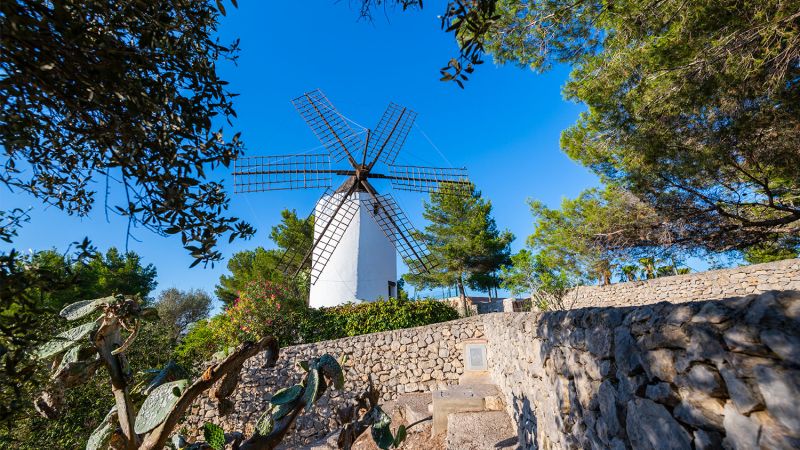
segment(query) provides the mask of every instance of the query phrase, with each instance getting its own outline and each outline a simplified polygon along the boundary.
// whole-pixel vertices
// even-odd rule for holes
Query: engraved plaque
[[[486,349],[485,343],[473,343],[471,344],[466,344],[465,349],[465,369],[468,371],[483,371],[487,370]]]

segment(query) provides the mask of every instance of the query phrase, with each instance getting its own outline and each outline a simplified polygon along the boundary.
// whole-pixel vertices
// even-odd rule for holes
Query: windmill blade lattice
[[[310,275],[311,283],[314,284],[340,242],[358,210],[359,206],[358,201],[346,192],[331,193],[328,189],[322,197],[327,199],[321,207],[317,207],[313,213],[316,227],[327,230],[320,236],[315,235],[316,244],[311,251],[313,255],[313,262]],[[309,249],[301,248],[289,248],[283,255],[278,265],[279,270],[290,275],[298,271],[303,263]],[[341,207],[337,208],[341,202]],[[311,219],[311,214],[307,220]]]
[[[362,139],[349,125],[344,118],[333,106],[324,94],[318,89],[293,99],[292,103],[320,141],[330,153],[336,162],[347,158],[355,165],[353,154],[358,152],[363,146]]]
[[[369,213],[396,249],[410,269],[415,273],[422,273],[430,271],[437,266],[429,251],[425,245],[413,238],[414,228],[405,214],[399,207],[393,197],[389,194],[382,194],[362,201],[362,207],[366,208]]]
[[[330,156],[325,154],[306,154],[304,155],[265,156],[242,157],[235,159],[233,164],[234,186],[234,193],[260,192],[270,190],[285,190],[311,188],[331,188],[332,176],[335,172],[331,170]]]
[[[440,193],[465,196],[470,194],[472,187],[465,168],[443,168],[416,166],[389,166],[389,178],[393,188],[400,190],[429,193]]]
[[[375,129],[371,133],[367,147],[366,160],[374,163],[379,160],[384,162],[389,165],[393,164],[407,137],[417,115],[414,111],[394,103],[390,103]]]

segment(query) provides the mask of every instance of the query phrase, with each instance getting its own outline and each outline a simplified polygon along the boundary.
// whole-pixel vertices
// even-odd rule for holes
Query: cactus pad
[[[89,322],[71,329],[57,335],[55,339],[46,343],[39,348],[36,353],[36,358],[43,359],[53,356],[71,348],[84,338],[97,327],[97,322]]]
[[[77,320],[93,312],[100,307],[103,303],[110,303],[116,300],[113,296],[106,297],[92,300],[85,300],[73,303],[65,307],[60,311],[59,315],[68,320]]]
[[[312,368],[308,373],[306,380],[306,384],[304,394],[303,392],[303,397],[305,401],[305,405],[306,411],[310,411],[314,403],[318,397],[319,385],[320,377],[319,370]]]
[[[318,365],[322,372],[328,379],[332,380],[335,388],[338,389],[342,389],[344,385],[344,376],[342,368],[338,361],[334,357],[329,354],[325,354],[319,358]]]
[[[255,432],[259,435],[265,436],[270,434],[274,427],[274,420],[272,415],[269,411],[265,411],[258,420],[255,425]]]
[[[138,434],[143,434],[153,429],[163,422],[180,397],[174,391],[182,395],[183,391],[189,384],[188,380],[179,380],[163,384],[154,389],[145,400],[137,415],[134,430]]]
[[[287,388],[282,389],[275,393],[270,401],[274,405],[280,405],[289,403],[295,400],[299,397],[302,392],[303,387],[297,384]]]
[[[107,448],[116,426],[117,409],[115,405],[107,414],[98,427],[93,431],[88,440],[86,446],[86,450],[98,450]]]

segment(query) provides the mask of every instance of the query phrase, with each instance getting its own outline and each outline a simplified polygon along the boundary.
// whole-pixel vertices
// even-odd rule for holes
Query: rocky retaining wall
[[[234,403],[233,412],[223,417],[218,416],[216,404],[206,397],[198,398],[190,409],[184,427],[190,433],[198,433],[204,422],[211,421],[221,426],[227,431],[243,431],[249,436],[257,419],[267,406],[272,394],[279,389],[298,383],[304,373],[297,363],[328,352],[338,358],[347,354],[345,369],[345,388],[341,391],[330,389],[317,403],[311,412],[299,416],[296,429],[283,443],[286,448],[293,448],[313,441],[341,427],[336,414],[336,409],[365,391],[369,374],[380,389],[384,400],[392,400],[402,393],[432,391],[456,383],[463,370],[463,343],[470,339],[483,337],[483,325],[479,316],[427,326],[366,335],[291,347],[281,349],[276,367],[265,370],[263,353],[247,360],[239,385],[231,398]]]
[[[658,278],[652,280],[610,284],[606,286],[582,286],[570,292],[564,301],[569,309],[587,307],[610,306],[630,306],[652,304],[664,301],[674,303],[735,297],[775,290],[800,290],[800,259],[790,259],[775,262],[718,270]]]
[[[516,423],[522,448],[561,449],[572,448],[655,449],[756,448],[785,449],[800,448],[800,315],[800,293],[787,291],[724,300],[616,308],[590,308],[552,313],[499,313],[482,316],[488,344],[488,359],[492,376],[506,396],[508,410]]]

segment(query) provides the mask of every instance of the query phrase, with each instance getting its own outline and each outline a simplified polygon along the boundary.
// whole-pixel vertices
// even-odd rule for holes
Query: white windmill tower
[[[393,165],[416,116],[415,112],[391,102],[374,130],[356,134],[321,91],[316,90],[292,100],[294,105],[327,150],[327,154],[243,157],[234,161],[234,186],[237,193],[288,189],[327,188],[308,220],[314,220],[314,241],[310,248],[291,248],[282,256],[281,267],[286,273],[297,275],[310,263],[311,290],[309,303],[311,307],[333,306],[350,301],[370,301],[396,295],[396,250],[414,273],[429,271],[433,263],[425,246],[413,238],[413,226],[390,194],[379,194],[368,179],[388,179],[394,189],[421,192],[442,192],[459,195],[467,193],[470,185],[464,168],[442,168]],[[347,177],[335,191],[330,190],[334,174]],[[388,174],[372,172],[378,162],[388,165]],[[346,160],[350,166],[339,170],[332,166]]]

